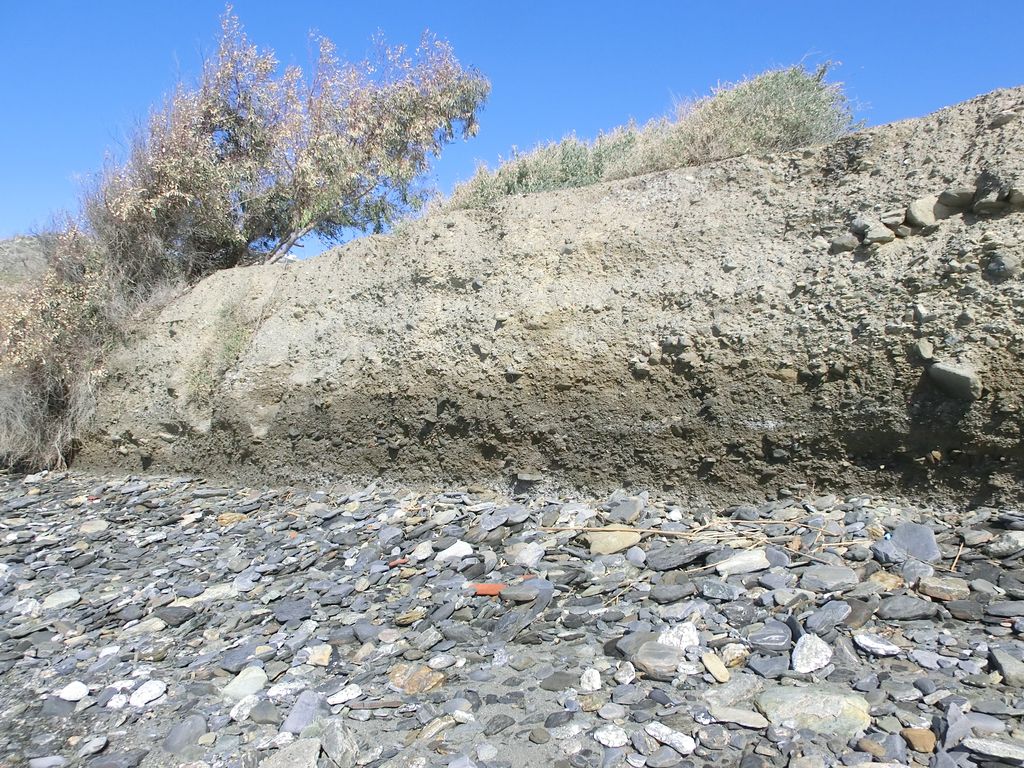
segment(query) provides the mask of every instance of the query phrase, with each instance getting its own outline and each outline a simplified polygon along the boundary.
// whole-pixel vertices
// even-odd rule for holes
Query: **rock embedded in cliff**
[[[936,224],[938,220],[947,218],[954,213],[952,209],[941,203],[938,195],[931,195],[913,201],[906,210],[906,222],[914,227],[927,227]]]
[[[972,205],[975,193],[975,189],[972,187],[961,185],[948,188],[941,193],[938,197],[938,202],[948,208],[960,210],[967,209]]]
[[[913,356],[919,361],[926,364],[934,361],[934,349],[933,344],[925,339],[919,339],[912,347]]]
[[[860,240],[852,233],[847,232],[833,239],[830,244],[829,250],[831,254],[835,254],[853,251],[860,246]]]
[[[985,267],[985,272],[993,279],[999,281],[1010,279],[1019,275],[1022,270],[1021,260],[1013,254],[1001,251],[993,253]]]
[[[862,236],[864,245],[891,243],[895,238],[895,234],[879,220],[870,218],[859,217],[852,222],[851,229],[853,232]]]
[[[1004,185],[1001,179],[995,174],[989,171],[983,171],[978,178],[972,209],[976,214],[984,216],[997,214],[1003,212],[1008,206],[1008,188],[1004,189]]]
[[[981,397],[983,389],[981,380],[977,373],[968,367],[949,363],[938,362],[928,367],[928,375],[937,386],[949,395],[962,400],[969,401],[977,400]]]

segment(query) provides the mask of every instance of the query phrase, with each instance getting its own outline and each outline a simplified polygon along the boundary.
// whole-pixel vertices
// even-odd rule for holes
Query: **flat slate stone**
[[[688,544],[676,543],[647,552],[647,566],[654,571],[663,571],[674,570],[691,564],[706,557],[710,553],[718,550],[718,545],[702,543]]]
[[[935,603],[908,595],[900,595],[882,599],[876,614],[883,619],[905,621],[929,618],[937,613],[938,607]]]
[[[281,623],[303,620],[308,618],[312,615],[313,609],[312,602],[308,599],[301,599],[297,600],[292,600],[278,601],[271,606],[275,620]]]
[[[871,727],[870,705],[865,698],[838,687],[817,685],[805,688],[787,687],[772,687],[759,694],[755,700],[758,708],[773,725],[796,729],[806,728],[817,733],[849,739]]]
[[[941,552],[936,541],[935,534],[928,525],[906,522],[897,526],[891,533],[891,542],[907,556],[929,563],[938,561],[941,557]]]
[[[800,587],[817,592],[830,592],[846,590],[856,586],[859,582],[857,575],[851,568],[840,566],[812,565],[805,570],[800,580]]]
[[[187,748],[196,744],[199,738],[208,732],[206,717],[196,714],[188,717],[173,727],[168,733],[163,742],[163,750],[171,754],[178,754]]]

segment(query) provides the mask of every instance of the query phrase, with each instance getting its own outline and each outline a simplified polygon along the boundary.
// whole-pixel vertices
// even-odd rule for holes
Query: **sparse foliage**
[[[41,279],[12,286],[0,297],[0,463],[12,464],[22,459],[33,465],[63,466],[71,448],[74,435],[91,408],[91,373],[98,360],[103,338],[110,335],[107,312],[108,296],[97,277],[98,263],[88,238],[70,224],[59,232],[37,240],[45,251],[47,266]]]
[[[719,86],[706,98],[680,105],[673,119],[661,118],[640,127],[631,124],[602,134],[589,143],[572,136],[522,154],[515,152],[494,171],[482,166],[470,180],[458,186],[441,207],[445,209],[472,208],[488,204],[504,196],[580,186],[673,168],[697,165],[756,151],[778,151],[833,141],[854,128],[851,107],[839,84],[825,82],[827,64],[812,73],[799,66],[770,71],[739,83]]]
[[[239,359],[252,337],[254,324],[246,315],[242,303],[233,303],[222,307],[215,319],[212,344],[203,350],[188,373],[188,397],[191,402],[206,405],[211,401],[225,374]]]
[[[207,62],[197,88],[179,87],[136,138],[126,162],[108,169],[87,202],[87,214],[125,280],[144,283],[156,273],[179,269],[192,278],[219,268],[277,261],[301,239],[312,232],[334,240],[350,229],[380,231],[405,212],[419,208],[426,199],[418,185],[432,157],[458,136],[476,133],[477,115],[490,89],[486,79],[460,66],[448,44],[426,35],[411,57],[403,47],[381,47],[380,62],[342,63],[329,39],[315,38],[317,58],[309,74],[294,66],[281,70],[273,54],[250,43],[230,9],[223,19],[221,40],[216,55]]]

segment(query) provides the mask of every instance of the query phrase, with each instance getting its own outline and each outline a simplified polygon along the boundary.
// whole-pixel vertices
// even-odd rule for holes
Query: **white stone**
[[[870,633],[855,634],[853,638],[855,644],[863,650],[875,656],[897,656],[901,651],[899,647],[887,640],[877,635]]]
[[[700,646],[700,641],[699,632],[694,624],[685,621],[671,627],[660,633],[658,643],[679,649],[684,651],[691,647]]]
[[[633,682],[636,678],[636,673],[634,665],[630,661],[625,661],[619,665],[614,675],[614,679],[617,683],[625,685]]]
[[[81,595],[79,591],[73,588],[58,591],[47,596],[43,601],[42,606],[43,610],[58,610],[74,606],[80,601]]]
[[[479,744],[476,751],[478,758],[483,761],[490,761],[496,759],[499,753],[497,747],[489,743]]]
[[[89,690],[87,685],[79,681],[73,681],[65,686],[56,693],[57,697],[65,701],[73,702],[77,702],[84,698],[88,695]]]
[[[435,561],[440,562],[451,559],[461,559],[470,555],[473,553],[473,548],[469,543],[459,540],[449,547],[435,555]]]
[[[527,542],[516,547],[513,557],[512,564],[534,569],[539,563],[545,552],[545,548],[537,542]]]
[[[256,695],[250,695],[244,697],[235,704],[230,711],[229,715],[232,720],[236,722],[244,722],[249,718],[252,708],[258,703],[259,699]]]
[[[357,684],[352,683],[344,687],[327,698],[327,703],[332,706],[346,703],[360,697],[363,693],[361,687]]]
[[[804,634],[797,642],[791,654],[792,667],[796,672],[806,674],[822,669],[830,663],[833,655],[832,649],[826,642],[816,635],[812,634]]]
[[[156,680],[148,680],[132,693],[129,699],[129,705],[136,707],[141,707],[153,702],[163,696],[167,689],[167,684],[162,681]]]
[[[449,668],[457,664],[458,658],[451,654],[443,653],[434,656],[427,662],[427,666],[434,670],[441,670]]]
[[[309,683],[302,681],[279,683],[271,687],[267,693],[269,699],[275,703],[281,703],[296,696],[309,687]]]
[[[628,738],[625,731],[617,726],[611,724],[600,727],[596,730],[594,734],[595,739],[601,744],[606,747],[613,748],[623,747],[627,744]]]
[[[696,748],[696,744],[693,738],[685,734],[676,731],[660,723],[655,722],[645,725],[645,732],[657,741],[674,749],[682,755],[688,755],[693,753]]]
[[[719,652],[723,661],[727,667],[735,667],[739,665],[749,657],[750,653],[749,649],[744,645],[740,643],[728,643],[720,648]]]
[[[423,561],[429,559],[433,554],[433,549],[431,541],[427,540],[417,545],[412,552],[410,556],[411,559],[417,561]]]
[[[108,699],[105,705],[106,708],[117,710],[123,709],[129,702],[128,696],[122,693],[118,693]]]
[[[719,575],[725,577],[737,574],[746,574],[768,569],[771,565],[763,548],[738,553],[716,564],[715,568]]]
[[[590,693],[600,690],[602,683],[600,673],[595,668],[588,668],[582,673],[580,681],[580,691]]]

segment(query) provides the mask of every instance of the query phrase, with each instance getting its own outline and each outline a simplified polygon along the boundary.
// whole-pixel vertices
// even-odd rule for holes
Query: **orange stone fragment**
[[[428,692],[438,687],[445,681],[445,677],[441,672],[433,670],[424,665],[400,663],[394,666],[388,675],[390,683],[398,690],[409,695],[414,695]]]
[[[472,585],[477,596],[496,596],[508,585],[499,583],[476,583]]]
[[[937,739],[935,735],[930,729],[924,728],[912,728],[908,727],[902,729],[900,733],[910,748],[916,752],[928,754],[934,752],[937,743]]]

